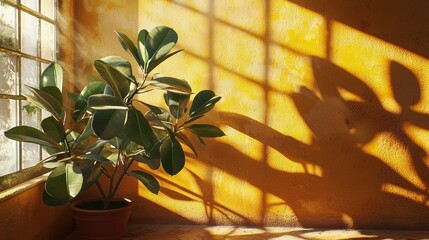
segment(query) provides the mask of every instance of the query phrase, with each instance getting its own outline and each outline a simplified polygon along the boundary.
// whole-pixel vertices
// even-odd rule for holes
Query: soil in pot
[[[77,229],[82,239],[91,240],[118,240],[122,239],[126,232],[126,229],[131,212],[132,202],[127,199],[113,199],[109,209],[103,209],[103,203],[101,200],[89,199],[87,200],[77,201],[71,205],[72,210]]]

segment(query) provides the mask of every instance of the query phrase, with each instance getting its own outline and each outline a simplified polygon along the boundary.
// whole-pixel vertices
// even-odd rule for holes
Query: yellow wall
[[[172,178],[160,171],[156,172],[162,188],[158,196],[152,195],[141,185],[130,179],[122,193],[136,201],[133,219],[147,222],[300,226],[313,227],[394,228],[429,228],[429,205],[428,201],[429,165],[427,154],[429,134],[428,86],[429,68],[429,28],[428,1],[409,1],[389,0],[374,1],[248,0],[205,0],[183,1],[160,0],[130,1],[85,0],[76,2],[77,40],[76,64],[78,80],[91,69],[93,61],[106,55],[120,55],[132,60],[120,47],[113,30],[124,32],[134,39],[141,28],[150,29],[158,25],[168,25],[179,33],[178,48],[185,48],[183,52],[164,63],[159,72],[188,80],[196,92],[210,87],[223,97],[214,112],[208,115],[204,120],[221,126],[228,136],[217,140],[207,140],[207,147],[198,147],[199,160],[189,153],[184,171]]]

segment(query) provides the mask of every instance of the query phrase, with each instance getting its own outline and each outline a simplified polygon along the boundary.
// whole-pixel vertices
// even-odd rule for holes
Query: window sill
[[[0,203],[4,202],[20,194],[33,187],[37,185],[45,182],[49,174],[50,173],[46,173],[42,175],[32,179],[5,190],[1,192],[0,193]]]

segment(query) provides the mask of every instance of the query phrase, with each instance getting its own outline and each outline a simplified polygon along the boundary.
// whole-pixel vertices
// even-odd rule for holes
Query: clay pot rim
[[[98,197],[93,197],[95,198],[86,198],[78,200],[72,203],[71,202],[70,208],[74,211],[80,212],[83,213],[90,213],[94,214],[98,213],[100,214],[107,213],[111,213],[123,211],[126,209],[131,209],[133,205],[133,203],[130,199],[126,198],[112,198],[112,201],[122,201],[127,202],[127,205],[123,207],[113,209],[99,210],[91,210],[79,208],[78,209],[77,205],[84,203],[95,201],[103,201],[102,199]]]

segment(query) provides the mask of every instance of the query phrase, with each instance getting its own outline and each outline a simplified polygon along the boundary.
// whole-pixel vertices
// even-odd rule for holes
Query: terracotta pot
[[[130,214],[131,214],[132,202],[127,199],[113,199],[112,203],[118,206],[117,208],[104,210],[90,210],[87,208],[94,208],[90,206],[97,206],[96,203],[100,203],[102,207],[102,201],[99,199],[86,199],[78,201],[71,204],[73,215],[78,232],[82,239],[91,240],[121,240],[125,234]]]

